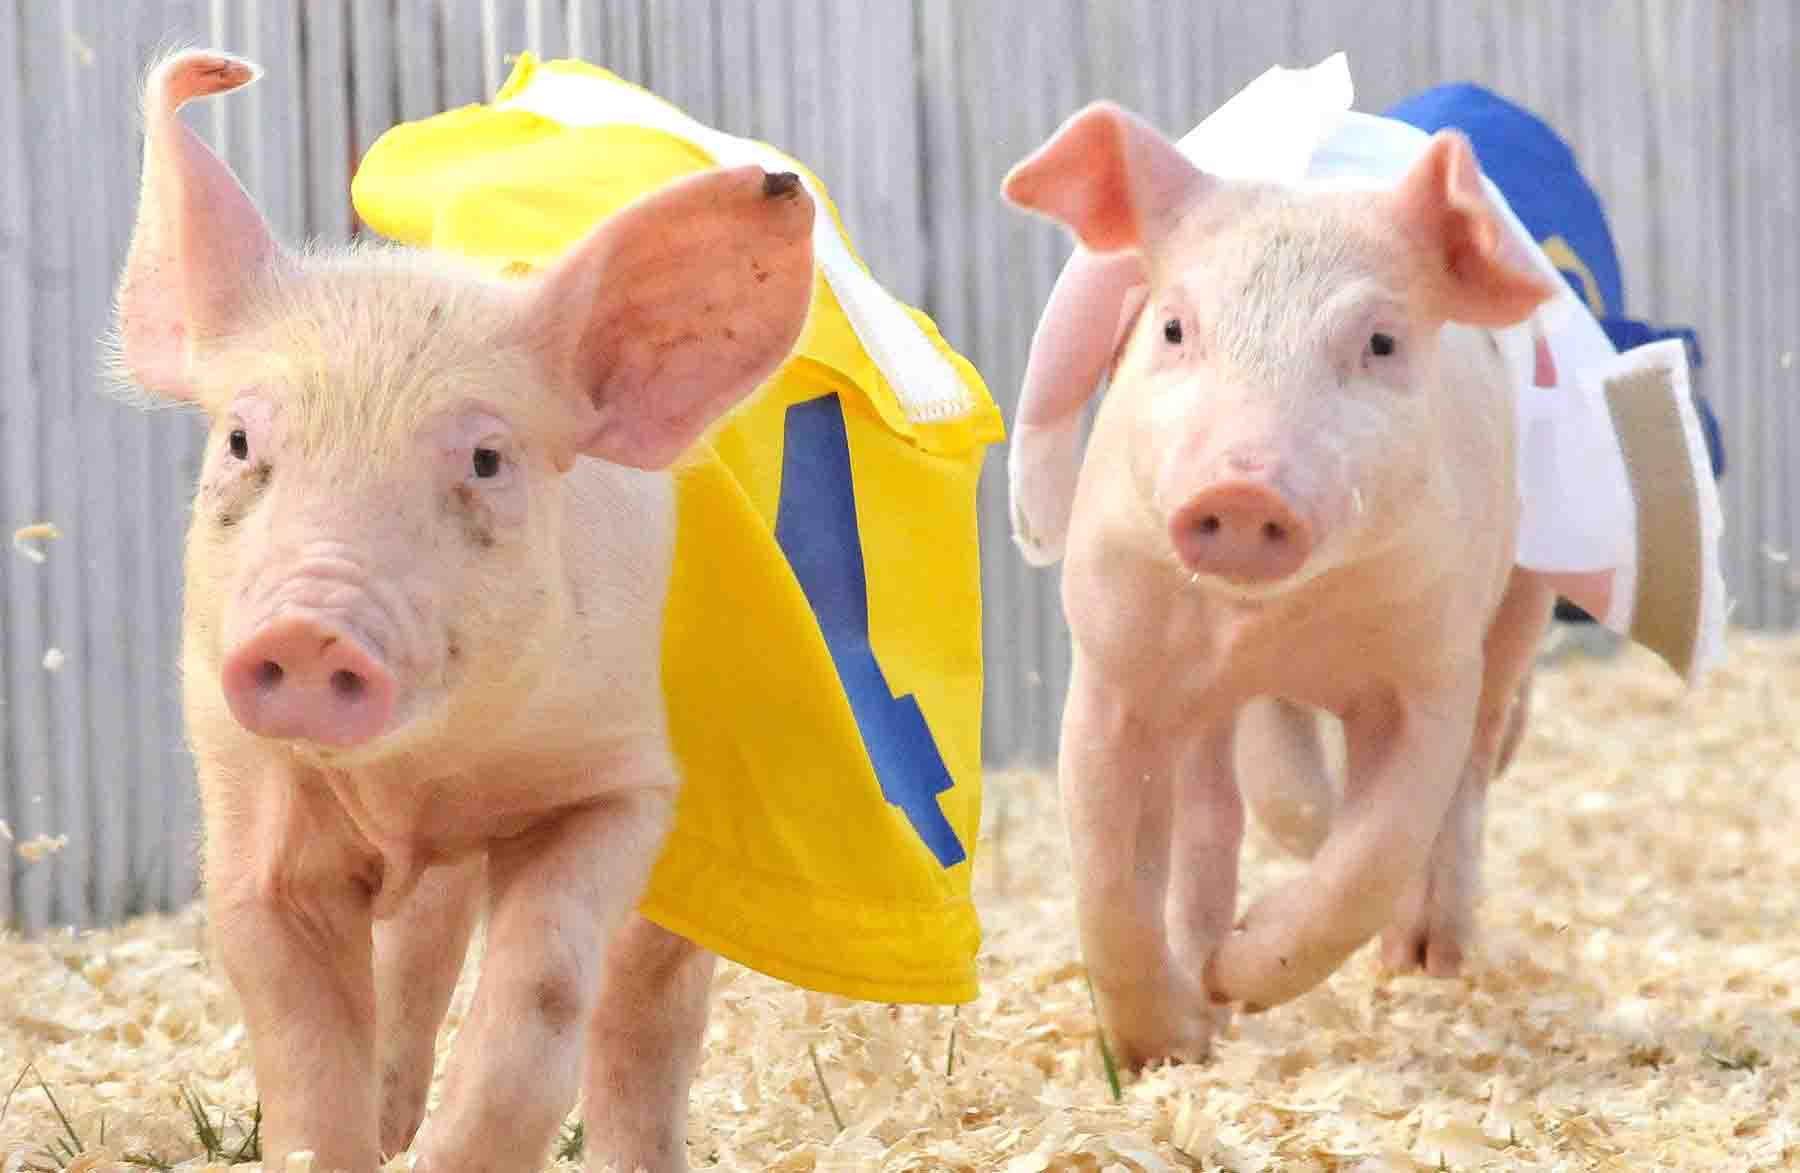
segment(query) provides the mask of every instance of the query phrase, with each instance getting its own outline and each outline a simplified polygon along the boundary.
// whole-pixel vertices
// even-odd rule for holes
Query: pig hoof
[[[1213,1038],[1229,1024],[1231,1010],[1214,1006],[1195,996],[1197,992],[1190,986],[1184,989],[1166,989],[1148,1001],[1125,1005],[1101,1003],[1100,1037],[1120,1069],[1134,1073],[1158,1063],[1201,1063],[1210,1059]]]
[[[1179,1032],[1177,1038],[1159,1041],[1125,1039],[1107,1031],[1104,1035],[1117,1066],[1123,1072],[1138,1074],[1151,1067],[1198,1064],[1210,1061],[1212,1038],[1229,1013],[1215,1013],[1202,1016],[1204,1023],[1198,1029]]]
[[[1383,938],[1382,959],[1384,967],[1395,973],[1421,972],[1435,978],[1455,978],[1461,973],[1465,956],[1463,944],[1456,934],[1442,931],[1419,932],[1391,930]]]

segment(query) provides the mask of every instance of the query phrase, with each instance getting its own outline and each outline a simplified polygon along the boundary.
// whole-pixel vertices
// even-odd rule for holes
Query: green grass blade
[[[953,1006],[953,1019],[950,1031],[945,1074],[948,1079],[953,1076],[956,1056],[957,1030],[960,1006]]]
[[[824,1076],[814,1045],[810,1043],[808,1048],[815,1074],[823,1093],[825,1101],[838,1130],[841,1134],[845,1126]]]
[[[1096,1032],[1105,1073],[1114,1103],[1122,1102],[1122,1087],[1116,1063],[1106,1038],[1104,1028],[1100,1023],[1096,999],[1089,979],[1084,974],[1084,982],[1087,988],[1096,1023]]]
[[[66,1135],[58,1139],[58,1144],[68,1151],[68,1160],[80,1154],[85,1147],[48,1085],[33,1064],[28,1064],[29,1070],[37,1077],[41,1089],[50,1103]]]

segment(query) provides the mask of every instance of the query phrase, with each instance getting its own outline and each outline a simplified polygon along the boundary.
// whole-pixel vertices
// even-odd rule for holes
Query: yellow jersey
[[[494,99],[391,128],[371,147],[352,181],[355,210],[371,228],[402,243],[451,252],[499,274],[530,273],[626,204],[685,174],[749,161],[799,174],[818,204],[814,297],[808,323],[788,362],[676,466],[677,533],[662,660],[673,747],[684,776],[675,821],[639,909],[646,917],[737,962],[802,987],[875,1001],[949,1003],[973,999],[980,932],[969,884],[980,811],[982,675],[976,485],[985,448],[1003,436],[1000,415],[975,367],[946,344],[929,318],[883,291],[856,256],[821,182],[806,168],[768,145],[720,133],[609,71],[575,60],[540,63],[526,53]]]

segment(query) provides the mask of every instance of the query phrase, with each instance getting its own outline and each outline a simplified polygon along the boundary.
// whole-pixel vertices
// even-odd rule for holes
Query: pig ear
[[[287,261],[257,208],[229,168],[179,119],[176,111],[190,99],[228,92],[254,81],[261,73],[253,63],[221,53],[195,50],[171,56],[150,73],[144,96],[145,146],[138,216],[118,295],[119,346],[125,372],[146,390],[185,401],[198,398],[190,369],[196,340],[228,330],[256,288]]]
[[[668,466],[718,418],[770,376],[786,358],[806,322],[813,288],[813,202],[794,173],[767,173],[754,165],[705,172],[670,185],[614,214],[536,279],[528,295],[523,327],[556,386],[577,396],[579,450],[618,464],[653,469]]]
[[[1434,134],[1424,154],[1388,196],[1395,217],[1408,237],[1425,244],[1444,275],[1445,303],[1442,309],[1448,319],[1478,326],[1497,327],[1518,323],[1554,293],[1550,284],[1521,267],[1517,249],[1508,249],[1505,231],[1482,189],[1477,161],[1467,139],[1459,131],[1447,130]]]
[[[1012,204],[1066,224],[1089,251],[1104,253],[1149,247],[1166,234],[1185,207],[1214,185],[1212,178],[1192,165],[1171,142],[1143,120],[1114,104],[1096,101],[1069,118],[1045,144],[1013,168],[1002,183],[1003,194]]]

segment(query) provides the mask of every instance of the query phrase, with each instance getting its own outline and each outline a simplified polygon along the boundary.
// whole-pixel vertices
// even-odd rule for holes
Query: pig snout
[[[1174,511],[1169,522],[1170,538],[1181,564],[1190,571],[1245,586],[1275,584],[1299,572],[1314,547],[1312,527],[1270,482],[1248,478],[1222,481],[1199,491]]]
[[[248,731],[267,738],[304,740],[345,749],[373,740],[389,729],[396,709],[397,686],[393,673],[353,635],[325,620],[286,615],[270,621],[245,637],[227,656],[221,670],[222,689],[235,719]]]

